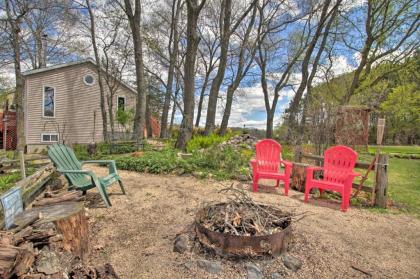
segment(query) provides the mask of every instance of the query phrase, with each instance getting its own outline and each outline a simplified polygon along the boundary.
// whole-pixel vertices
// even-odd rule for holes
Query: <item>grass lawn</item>
[[[393,201],[405,207],[410,212],[416,215],[420,216],[420,160],[411,160],[405,159],[391,158],[389,164],[389,195]]]
[[[420,154],[420,146],[382,146],[381,148],[382,152],[390,154]],[[370,145],[368,149],[370,154],[375,154],[377,147],[377,146]]]
[[[406,159],[391,157],[389,160],[388,193],[390,198],[394,201],[395,205],[410,213],[420,217],[420,159]],[[420,154],[420,146],[386,146],[382,148],[383,153],[402,154]],[[367,162],[371,162],[375,150],[375,146],[369,146],[369,154],[365,153],[359,153],[359,160]],[[368,180],[363,184],[371,186],[374,182],[374,172],[370,172]],[[365,170],[356,170],[363,174],[367,171]],[[358,183],[359,179],[356,179],[356,183]]]

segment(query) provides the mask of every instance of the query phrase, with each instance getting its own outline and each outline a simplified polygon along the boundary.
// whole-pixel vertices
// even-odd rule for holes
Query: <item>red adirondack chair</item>
[[[281,159],[281,150],[282,148],[280,144],[274,140],[270,139],[265,139],[259,141],[256,145],[256,158],[250,161],[253,169],[253,191],[256,192],[258,191],[258,180],[262,178],[273,179],[277,181],[276,187],[278,187],[280,180],[284,181],[284,190],[285,196],[287,196],[289,187],[291,170],[292,170],[292,163],[286,161]],[[279,173],[280,165],[283,165],[285,169],[283,173]]]
[[[324,152],[324,167],[309,167],[307,168],[305,188],[305,202],[308,202],[309,195],[311,188],[318,188],[321,193],[325,190],[331,190],[340,193],[342,198],[341,210],[345,212],[348,208],[350,203],[350,197],[352,188],[352,184],[355,177],[361,174],[353,172],[358,155],[353,149],[345,146],[335,146],[328,149]],[[315,170],[323,170],[323,178],[319,180],[312,177]]]

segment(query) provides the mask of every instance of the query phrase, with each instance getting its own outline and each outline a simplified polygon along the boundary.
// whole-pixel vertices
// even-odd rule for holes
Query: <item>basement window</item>
[[[41,142],[47,142],[45,143],[52,142],[50,143],[58,142],[59,140],[59,134],[57,133],[42,133],[41,136]]]

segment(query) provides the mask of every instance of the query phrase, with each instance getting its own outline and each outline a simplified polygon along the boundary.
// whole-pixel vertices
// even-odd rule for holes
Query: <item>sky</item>
[[[266,113],[264,99],[259,79],[253,80],[246,78],[235,94],[235,100],[233,104],[231,116],[229,120],[229,126],[234,127],[243,127],[265,129],[266,121]],[[339,75],[353,70],[355,65],[355,57],[358,55],[353,53],[342,54],[338,53],[333,59],[333,69],[334,75]],[[294,94],[292,88],[286,88],[280,94],[275,115],[274,124],[278,124],[281,120],[282,114],[287,107]],[[226,88],[222,86],[219,96],[220,98],[218,104],[216,119],[216,125],[220,125],[223,113],[223,106],[225,101],[224,97]],[[0,74],[13,79],[13,68],[7,69],[0,69]],[[206,115],[207,97],[204,101],[204,107],[202,112],[200,125],[204,127]],[[90,40],[86,35],[84,38],[82,34],[76,32],[80,41],[89,44]],[[146,16],[150,16],[154,14],[147,10],[155,8],[153,5],[145,5],[144,8]],[[357,6],[362,4],[365,0],[358,0],[354,1],[348,1],[351,7]],[[92,55],[88,53],[84,57],[70,56],[65,58],[72,61]],[[297,84],[300,80],[300,73],[296,72],[292,77]],[[183,117],[178,110],[176,117],[176,122],[180,123]],[[166,69],[161,69],[159,75],[166,80]],[[97,30],[98,34],[107,32],[105,25],[103,30]],[[274,75],[280,76],[281,72],[275,73],[276,69],[272,69]],[[296,6],[290,13],[298,13]],[[196,78],[197,84],[201,81],[198,75]],[[322,79],[316,79],[315,83],[322,82]],[[258,73],[257,67],[253,67],[253,71]],[[281,55],[282,49],[279,49],[279,55]],[[273,56],[273,66],[276,63]],[[198,94],[196,97],[196,104],[198,101]],[[50,66],[53,62],[49,61]],[[227,71],[226,75],[230,75]],[[146,56],[145,60],[149,59]],[[128,77],[133,76],[129,74]]]

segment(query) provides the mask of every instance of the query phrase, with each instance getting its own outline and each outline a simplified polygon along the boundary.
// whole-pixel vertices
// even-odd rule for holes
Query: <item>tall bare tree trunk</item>
[[[180,130],[180,134],[177,140],[176,145],[177,148],[185,150],[187,144],[192,136],[194,112],[195,76],[195,67],[196,57],[199,40],[197,32],[197,23],[200,12],[206,0],[201,0],[200,4],[198,4],[198,0],[187,0],[187,47],[184,70],[184,105],[183,118]]]
[[[90,31],[91,39],[95,57],[97,76],[98,74],[98,83],[100,91],[100,104],[102,120],[103,140],[108,141],[109,140],[108,135],[107,118],[107,114],[105,104],[105,99],[106,99],[103,81],[101,65],[101,62],[96,42],[95,18],[91,7],[90,0],[86,0],[86,5],[88,9],[90,20]]]
[[[210,90],[207,111],[207,115],[205,129],[205,134],[209,134],[213,132],[215,127],[215,121],[217,105],[217,101],[219,93],[220,88],[224,78],[227,61],[229,42],[230,37],[231,33],[230,30],[232,6],[232,0],[223,0],[221,7],[222,11],[220,16],[224,18],[219,21],[224,23],[220,28],[220,59],[217,73],[215,77],[212,82]]]
[[[26,11],[22,11],[21,15],[16,15],[16,18],[13,18],[11,5],[10,0],[6,0],[5,3],[7,19],[7,23],[9,23],[11,28],[11,41],[13,49],[14,59],[14,66],[16,81],[16,86],[14,100],[16,107],[17,133],[17,151],[24,151],[26,143],[24,127],[25,120],[24,105],[24,81],[21,70],[21,58],[20,54],[21,48],[19,35],[21,30],[20,27],[20,22],[21,18],[25,15]]]
[[[235,77],[231,83],[228,87],[226,95],[226,102],[222,120],[220,128],[219,134],[224,135],[226,134],[229,120],[231,113],[234,92],[236,91],[245,75],[246,75],[255,57],[256,51],[257,50],[256,45],[258,39],[255,39],[254,43],[250,45],[249,39],[254,25],[257,12],[257,5],[255,5],[253,9],[252,17],[248,25],[242,41],[240,47],[239,57],[239,61],[238,65],[236,69],[236,73]],[[246,48],[250,48],[249,50],[250,54],[248,58],[248,62],[245,66],[245,56]]]
[[[175,67],[179,50],[178,46],[179,40],[178,21],[181,10],[181,0],[173,0],[172,10],[171,32],[169,41],[168,50],[170,56],[169,63],[168,75],[166,91],[162,113],[161,120],[161,125],[160,138],[168,138],[168,117],[170,105],[171,97],[172,99]]]
[[[135,55],[134,54],[136,69],[137,99],[136,104],[136,109],[134,118],[133,131],[133,140],[137,141],[144,138],[144,131],[146,120],[146,92],[144,84],[145,83],[144,78],[143,55],[142,46],[143,42],[141,32],[141,5],[140,0],[134,0],[134,13],[130,0],[124,0],[125,6],[125,12],[127,16],[130,26],[132,33]]]
[[[177,72],[176,77],[176,86],[175,93],[173,99],[173,105],[171,115],[169,130],[169,133],[171,136],[174,120],[177,107],[176,103],[177,101],[178,96],[180,89],[179,79],[178,75],[179,75]]]
[[[196,120],[195,127],[199,127],[200,122],[201,118],[202,109],[204,98],[205,93],[208,83],[209,79],[209,75],[206,74],[203,84],[202,88],[201,89],[200,94],[197,111],[197,115]]]
[[[319,21],[316,31],[311,40],[305,52],[302,64],[302,75],[301,82],[291,102],[289,107],[288,126],[288,132],[287,137],[289,141],[294,141],[295,137],[294,133],[298,126],[298,122],[297,117],[299,112],[300,104],[304,92],[307,87],[309,75],[309,67],[311,60],[312,55],[314,50],[321,35],[326,21],[330,15],[328,11],[332,0],[326,0],[323,4],[322,10]]]
[[[221,16],[223,15],[223,19],[219,19],[222,24],[220,27],[220,32],[221,36],[220,43],[220,59],[217,73],[215,77],[212,82],[210,90],[207,111],[207,115],[205,129],[205,134],[209,134],[213,132],[215,128],[215,122],[217,106],[218,97],[220,88],[224,78],[227,63],[229,43],[231,35],[237,28],[242,21],[254,6],[257,3],[254,0],[252,3],[233,26],[231,26],[232,0],[223,0],[222,5],[221,4],[222,9]]]

